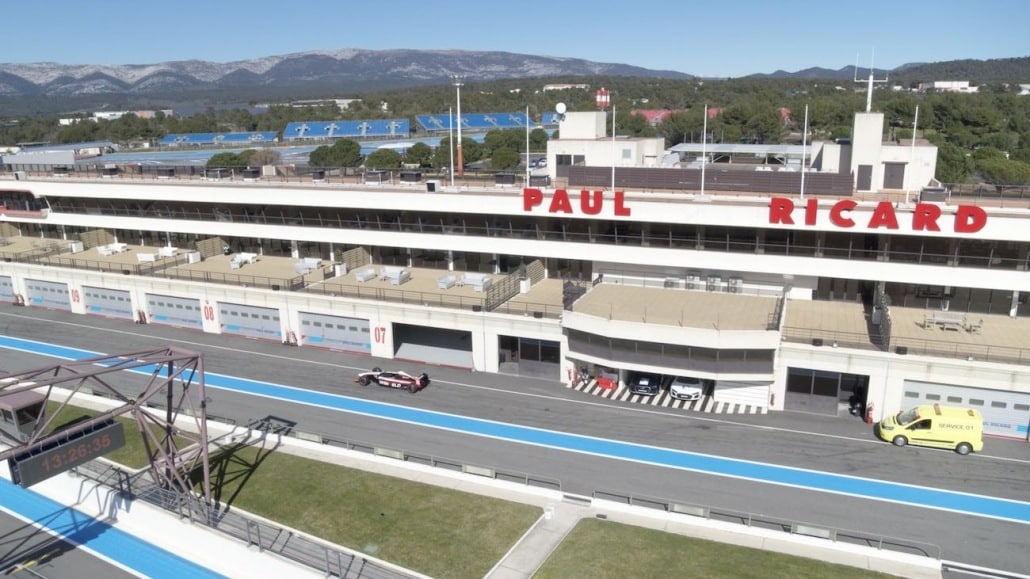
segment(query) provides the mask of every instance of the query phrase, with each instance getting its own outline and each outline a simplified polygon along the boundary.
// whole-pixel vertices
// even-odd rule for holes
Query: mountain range
[[[673,71],[653,70],[622,64],[598,63],[580,59],[534,56],[509,53],[448,50],[381,50],[344,49],[336,51],[316,51],[225,63],[191,60],[142,65],[65,65],[54,63],[0,64],[0,95],[9,97],[30,96],[62,97],[107,94],[166,94],[170,92],[218,89],[249,89],[277,86],[288,86],[304,89],[328,88],[340,92],[447,83],[456,75],[463,75],[481,81],[509,78],[596,75],[684,79],[691,76]]]
[[[676,79],[692,79],[694,75],[668,70],[655,70],[623,64],[594,62],[581,59],[539,56],[490,51],[434,50],[367,50],[351,48],[332,51],[313,51],[225,63],[195,60],[136,65],[67,65],[55,63],[0,64],[0,102],[7,105],[82,100],[132,101],[140,105],[171,100],[183,102],[196,97],[215,95],[243,100],[321,94],[337,95],[449,83],[456,74],[481,82],[501,79],[600,76]],[[967,60],[928,64],[915,63],[889,70],[877,69],[873,74],[927,80],[944,79],[953,80],[1025,82],[1030,76],[1030,57],[981,61]],[[811,68],[795,72],[776,71],[747,78],[847,79],[868,77],[869,70],[849,66],[838,69]]]

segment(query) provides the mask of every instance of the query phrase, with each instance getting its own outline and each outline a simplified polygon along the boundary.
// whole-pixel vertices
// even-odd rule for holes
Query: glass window
[[[1003,409],[1007,407],[1007,403],[1002,401],[992,401],[991,403],[991,407],[994,408],[998,408]]]
[[[1017,411],[1021,411],[1025,412],[1030,411],[1030,405],[1026,404],[1013,404],[1013,409]]]
[[[925,397],[927,399],[925,400],[935,401],[939,401],[941,400],[941,396],[937,394],[935,394],[927,393]]]
[[[962,402],[962,398],[958,396],[948,396],[947,398],[947,402],[952,403],[960,403]]]
[[[971,405],[978,406],[983,406],[985,402],[981,399],[971,399],[967,402]]]

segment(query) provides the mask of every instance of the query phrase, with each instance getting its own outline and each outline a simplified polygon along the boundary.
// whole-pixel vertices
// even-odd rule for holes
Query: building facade
[[[1030,305],[1030,209],[1026,200],[980,201],[917,195],[882,187],[892,156],[864,157],[839,166],[872,165],[870,187],[842,194],[696,191],[578,186],[575,173],[554,173],[556,188],[411,182],[383,183],[194,179],[170,175],[94,178],[38,173],[0,185],[0,301],[124,319],[128,323],[169,325],[394,359],[532,377],[604,397],[693,410],[754,413],[788,409],[836,415],[857,403],[870,420],[927,401],[978,407],[985,414],[988,434],[1026,440],[1030,423]],[[639,373],[700,378],[707,385],[701,400],[630,396],[625,385]],[[584,166],[605,166],[573,131],[572,142],[549,145],[549,168],[570,151],[582,151]],[[646,143],[629,156],[637,166],[651,149]],[[604,127],[594,118],[585,122],[593,131]]]

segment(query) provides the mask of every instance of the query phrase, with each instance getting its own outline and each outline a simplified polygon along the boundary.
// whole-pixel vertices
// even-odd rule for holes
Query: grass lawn
[[[596,519],[584,519],[572,531],[536,574],[533,579],[606,578],[664,579],[672,577],[692,577],[744,579],[767,579],[774,578],[795,579],[832,577],[836,579],[892,577],[884,574],[777,553],[702,540],[645,528]]]
[[[210,456],[214,497],[223,505],[253,513],[332,542],[439,579],[483,577],[543,513],[539,508],[338,466],[252,446],[229,446]],[[595,519],[585,519],[575,528],[534,577],[539,579],[596,578],[663,578],[684,576],[742,578],[858,578],[890,576],[850,567],[703,540]],[[134,469],[146,466],[146,454],[135,422],[125,417],[126,446],[108,454],[107,458]],[[70,406],[60,418],[62,423],[99,413]]]
[[[279,453],[247,447],[234,450],[216,463],[212,461],[213,482],[220,494],[219,500],[321,538],[434,577],[445,578],[482,578],[543,513],[541,508],[461,492],[450,489],[370,473]]]

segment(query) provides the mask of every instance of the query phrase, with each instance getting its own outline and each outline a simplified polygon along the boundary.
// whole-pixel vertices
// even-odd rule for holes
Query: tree
[[[547,131],[541,128],[535,128],[530,131],[530,151],[546,151],[547,143],[549,139]]]
[[[995,157],[992,157],[976,161],[976,169],[986,182],[997,185],[1023,185],[1030,184],[1030,165],[1021,162]]]
[[[517,168],[521,162],[521,156],[519,152],[506,147],[502,147],[493,151],[490,160],[490,167],[495,170],[507,170]]]
[[[248,160],[250,166],[255,166],[278,165],[281,160],[281,155],[276,149],[261,149],[253,152],[253,153]]]
[[[402,156],[397,151],[390,149],[378,149],[365,157],[365,163],[366,167],[380,169],[396,169],[401,167]]]
[[[944,143],[938,147],[938,153],[935,178],[944,183],[965,183],[973,173],[974,165],[973,159],[965,154],[964,150],[952,144]]]
[[[404,156],[406,163],[412,164],[416,164],[421,167],[431,166],[433,158],[433,149],[421,141],[408,148]]]
[[[205,166],[209,168],[232,167],[247,167],[246,163],[239,154],[228,152],[225,152],[216,154],[209,158]]]
[[[517,129],[508,129],[504,130],[496,129],[488,132],[484,137],[484,147],[489,151],[495,151],[504,148],[517,152],[521,152],[525,147],[525,132]],[[463,138],[463,149],[465,147]]]
[[[321,146],[317,148],[309,154],[309,165],[315,167],[357,167],[361,162],[360,144],[355,141],[348,139],[339,139],[331,146]]]

